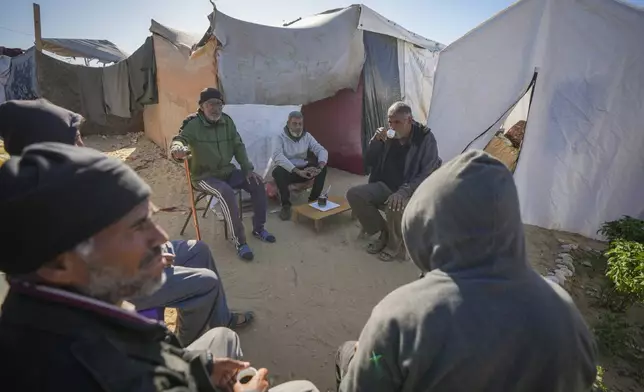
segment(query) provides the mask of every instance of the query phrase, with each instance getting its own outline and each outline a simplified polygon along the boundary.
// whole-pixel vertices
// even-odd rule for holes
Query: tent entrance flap
[[[476,140],[486,134],[489,130],[494,129],[496,132],[483,149],[504,163],[510,171],[514,172],[519,159],[527,125],[528,117],[537,78],[536,70],[527,89],[520,97],[503,115],[497,122],[474,140],[466,147],[464,151],[468,149]]]
[[[363,71],[364,83],[363,106],[363,126],[362,145],[364,157],[368,148],[369,142],[378,128],[386,126],[388,109],[393,103],[402,99],[400,84],[400,74],[398,56],[398,40],[392,37],[376,33],[365,31],[363,36],[366,55]]]
[[[515,108],[517,108],[522,101],[527,95],[528,99],[524,117],[527,117],[527,111],[528,113],[532,95],[531,93],[536,82],[538,73],[536,69],[531,80],[526,88],[518,97],[501,115],[496,121],[479,134],[466,145],[461,152],[462,154],[471,148],[481,148],[488,143],[485,143],[481,145],[480,140],[486,136],[492,130],[498,130],[505,125],[505,121],[509,118]]]

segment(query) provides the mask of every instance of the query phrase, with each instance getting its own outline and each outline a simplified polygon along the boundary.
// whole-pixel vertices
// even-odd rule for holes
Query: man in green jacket
[[[266,231],[264,225],[266,221],[267,199],[262,177],[253,171],[254,167],[248,158],[247,152],[233,121],[227,114],[223,113],[224,100],[220,91],[214,88],[206,88],[200,93],[199,110],[185,119],[178,135],[173,138],[170,151],[174,159],[184,159],[191,153],[189,164],[193,185],[216,197],[221,204],[223,214],[232,233],[232,239],[237,248],[237,253],[241,259],[251,261],[254,256],[246,241],[243,223],[239,217],[239,207],[235,200],[234,190],[242,189],[250,193],[253,206],[253,235],[260,240],[271,243],[276,241],[275,236]],[[242,170],[237,169],[231,161],[234,156]]]

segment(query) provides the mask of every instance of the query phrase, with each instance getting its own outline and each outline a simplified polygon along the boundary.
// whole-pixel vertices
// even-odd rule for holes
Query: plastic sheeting
[[[433,52],[427,49],[417,47],[413,44],[399,40],[398,43],[398,60],[400,71],[400,82],[402,90],[402,100],[412,108],[412,113],[415,120],[425,125],[428,118],[432,94],[435,68],[438,60],[438,52]]]
[[[301,105],[332,96],[338,91],[345,88],[356,90],[365,57],[361,30],[356,29],[359,13],[359,8],[350,7],[317,24],[285,28],[265,26],[246,22],[232,18],[216,10],[211,18],[214,33],[222,46],[218,59],[218,73],[227,104]]]
[[[371,138],[378,127],[386,126],[388,108],[395,102],[401,100],[400,77],[398,58],[398,40],[392,37],[370,32],[364,32],[364,43],[367,56],[364,67],[363,130],[363,151],[365,151]]]
[[[38,68],[37,68],[40,96],[59,106],[78,113],[82,113],[84,105],[81,101],[87,91],[81,88],[80,72],[84,69],[94,70],[99,72],[104,68],[90,67],[66,63],[42,52],[36,52]],[[141,111],[131,113],[131,118],[123,118],[108,114],[104,116],[107,123],[100,124],[87,117],[82,127],[82,135],[107,135],[124,134],[143,131],[143,117]],[[102,85],[98,84],[98,89],[92,88],[90,83],[89,92],[93,98],[102,98],[96,94],[101,94]],[[99,115],[99,119],[103,120],[103,115]]]
[[[6,100],[30,100],[38,98],[39,94],[35,56],[36,50],[32,47],[23,54],[12,58],[11,63],[11,71],[5,89]]]
[[[11,66],[11,58],[7,56],[0,55],[0,103],[6,102],[5,87],[8,82],[10,74]]]
[[[282,133],[290,112],[300,110],[300,106],[280,106],[258,105],[226,105],[223,111],[232,118],[241,137],[245,145],[249,158],[253,164],[255,172],[265,177],[270,174],[268,171],[271,165],[271,161],[274,145],[278,135]],[[237,167],[237,162],[234,162]]]
[[[115,115],[124,118],[129,118],[131,115],[130,94],[128,66],[126,61],[122,61],[113,65],[102,68],[103,74],[102,78],[105,107],[106,113]]]
[[[130,96],[130,105],[132,111],[140,110],[143,106],[158,103],[158,90],[156,74],[156,66],[155,51],[152,37],[148,37],[143,45],[138,48],[126,61],[129,80]]]
[[[95,59],[104,63],[118,62],[126,59],[128,55],[111,42],[107,40],[75,39],[66,39],[42,38],[43,49],[61,56]]]
[[[436,136],[441,156],[447,159],[454,157],[478,134],[486,129],[522,95],[537,67],[539,72],[529,113],[525,137],[515,176],[521,204],[522,217],[525,223],[597,237],[597,230],[603,222],[616,219],[625,214],[637,216],[643,212],[644,178],[644,48],[640,42],[644,34],[644,11],[615,1],[601,0],[523,0],[458,40],[441,53],[436,74],[429,124]]]
[[[439,51],[445,48],[445,45],[439,43],[416,34],[406,29],[364,5],[359,5],[361,10],[358,24],[358,28],[367,31],[378,33],[399,39],[433,51]]]
[[[364,174],[362,119],[364,86],[363,77],[356,91],[348,89],[342,90],[332,97],[309,104],[302,107],[302,112],[304,116],[304,127],[321,144],[326,148],[329,154],[329,166],[360,175]]]
[[[190,56],[193,46],[199,41],[200,37],[178,30],[166,26],[159,23],[154,20],[151,20],[150,32],[158,35],[166,39],[178,48],[186,57]]]

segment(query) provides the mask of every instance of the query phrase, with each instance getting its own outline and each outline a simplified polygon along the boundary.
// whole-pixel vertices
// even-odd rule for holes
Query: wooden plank
[[[41,25],[40,12],[40,8],[39,4],[33,2],[33,16],[34,24],[35,44],[36,50],[42,52],[42,44]]]

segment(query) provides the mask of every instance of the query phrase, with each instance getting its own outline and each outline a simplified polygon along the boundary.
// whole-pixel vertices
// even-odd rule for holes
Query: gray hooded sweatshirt
[[[457,157],[432,174],[418,188],[404,212],[402,229],[405,242],[412,260],[425,273],[425,277],[395,290],[377,305],[361,334],[357,351],[341,384],[340,391],[389,392],[399,391],[466,392],[574,392],[589,391],[596,375],[595,360],[596,353],[593,338],[569,295],[561,288],[545,280],[529,266],[526,255],[523,226],[520,217],[518,198],[512,175],[501,162],[480,151],[471,151]]]

